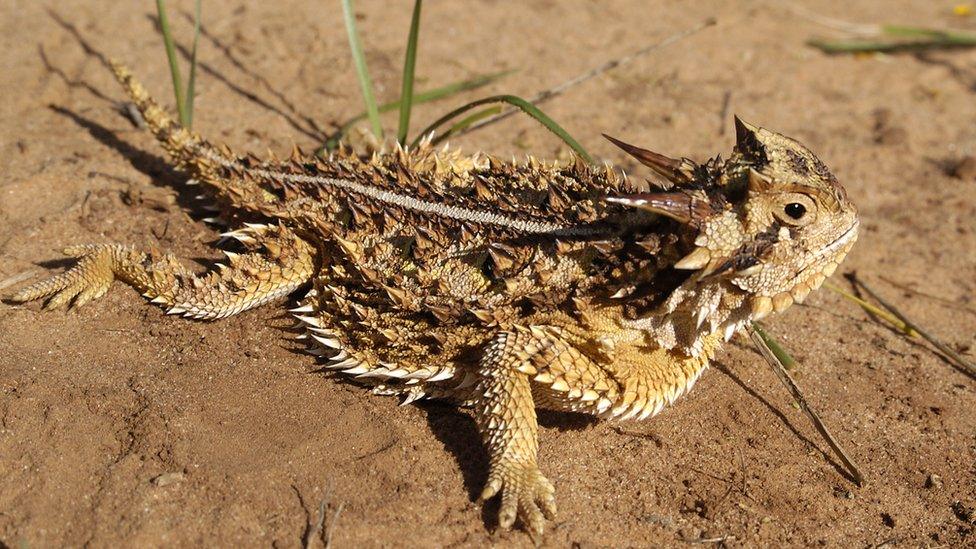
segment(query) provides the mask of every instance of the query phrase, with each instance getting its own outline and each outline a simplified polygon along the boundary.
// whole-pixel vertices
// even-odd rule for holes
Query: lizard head
[[[858,226],[857,211],[835,177],[811,151],[797,141],[774,132],[748,124],[736,118],[736,144],[730,159],[715,158],[701,165],[685,158],[673,159],[610,139],[666,179],[668,184],[666,191],[607,198],[613,202],[652,211],[673,218],[691,229],[692,249],[674,264],[674,269],[694,271],[693,280],[700,282],[721,281],[741,290],[752,311],[752,318],[759,318],[774,310],[780,311],[804,299],[811,290],[818,288],[844,258],[856,239]]]

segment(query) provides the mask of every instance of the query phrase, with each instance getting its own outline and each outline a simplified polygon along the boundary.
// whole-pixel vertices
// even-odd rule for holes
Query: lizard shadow
[[[201,202],[198,196],[201,191],[186,183],[186,176],[168,164],[164,158],[136,148],[118,138],[115,132],[84,116],[63,106],[51,104],[51,110],[68,118],[89,132],[96,140],[118,151],[138,170],[151,177],[154,184],[159,187],[168,187],[176,191],[176,203],[195,220],[211,221],[207,217],[215,214],[205,211],[210,204]],[[284,94],[274,88],[268,80],[246,69],[244,63],[231,53],[231,49],[203,28],[200,33],[230,59],[231,63],[247,75],[256,79],[286,106],[288,113],[244,89],[210,66],[198,61],[198,67],[246,99],[282,117],[299,132],[322,143],[328,134],[310,118],[300,115],[294,105],[285,98]],[[46,72],[58,78],[70,88],[85,90],[98,99],[119,107],[124,104],[114,100],[88,82],[69,76],[66,71],[52,63],[42,45],[38,45],[38,54]],[[106,55],[94,47],[74,24],[64,18],[53,9],[47,9],[48,16],[79,44],[86,55],[94,59],[107,70],[111,70],[111,65]],[[162,31],[155,17],[148,15],[158,33]],[[191,52],[179,46],[182,55],[188,59]],[[199,262],[207,266],[211,260]]]
[[[176,205],[196,221],[206,220],[207,216],[213,214],[202,209],[207,205],[196,195],[201,192],[187,182],[187,178],[161,157],[137,148],[118,138],[115,133],[102,125],[65,107],[53,104],[48,107],[56,113],[66,117],[79,126],[88,131],[91,136],[101,143],[119,152],[136,169],[149,177],[155,187],[169,188],[175,191]],[[206,271],[214,270],[219,260],[211,257],[192,257],[188,258]],[[242,247],[237,241],[224,242],[222,248],[242,252]],[[73,265],[77,260],[66,258],[63,264],[54,263],[52,267]],[[165,239],[168,228],[168,221],[161,234],[153,233],[157,240]]]
[[[77,261],[76,259],[68,257],[61,258],[42,260],[34,262],[35,265],[47,269],[65,268],[74,265]]]
[[[483,446],[480,434],[471,415],[454,404],[436,400],[421,400],[413,404],[425,415],[431,432],[453,458],[462,475],[462,482],[471,502],[477,501],[487,479],[489,464],[487,453]],[[364,398],[370,397],[368,386],[358,383],[355,379],[340,375],[323,361],[316,359],[316,365],[306,373],[327,377],[330,381],[363,389]],[[494,498],[482,506],[482,519],[484,524],[497,524],[497,517],[499,506],[498,498]],[[281,348],[294,354],[308,357],[307,347],[299,341],[290,338],[290,344],[282,344]],[[297,334],[301,329],[285,330]]]
[[[192,211],[193,202],[191,193],[176,170],[167,164],[163,158],[136,148],[117,137],[113,131],[90,119],[61,105],[51,104],[47,106],[54,112],[69,119],[77,125],[84,129],[99,142],[119,152],[139,171],[151,177],[153,181],[177,190],[177,203],[188,211]],[[60,78],[69,88],[86,90],[95,97],[115,105],[119,104],[89,83],[69,77],[64,70],[54,65],[47,56],[43,46],[38,45],[38,54],[46,71]],[[50,8],[46,10],[50,18],[70,35],[80,46],[86,55],[95,59],[107,70],[112,70],[107,57],[88,42],[75,25],[64,19],[55,11]]]
[[[765,407],[796,437],[805,444],[816,449],[827,463],[831,465],[841,476],[856,484],[856,481],[847,469],[840,464],[817,444],[804,435],[792,424],[787,416],[756,391],[748,385],[725,365],[714,361],[711,366],[723,373],[750,396],[758,401]]]
[[[418,403],[418,408],[424,412],[430,429],[435,437],[453,457],[458,468],[461,472],[464,485],[470,501],[476,502],[487,479],[489,461],[474,420],[469,414],[460,411],[454,406],[442,402],[431,401]],[[493,500],[482,507],[482,519],[485,524],[493,524],[498,511],[498,503]]]
[[[138,171],[150,177],[154,185],[162,187],[168,187],[176,191],[176,201],[178,206],[195,217],[201,217],[206,214],[200,211],[200,201],[193,196],[199,192],[186,183],[186,177],[181,175],[179,171],[171,166],[161,157],[137,148],[119,138],[113,131],[86,117],[63,106],[51,104],[49,108],[54,112],[70,120],[88,132],[91,136],[104,145],[117,151]]]

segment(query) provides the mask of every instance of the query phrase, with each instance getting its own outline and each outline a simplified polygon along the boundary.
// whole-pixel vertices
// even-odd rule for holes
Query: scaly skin
[[[23,289],[11,297],[12,301],[23,302],[50,297],[45,307],[55,308],[72,303],[77,307],[104,295],[116,278],[134,287],[154,303],[163,306],[169,314],[180,314],[193,319],[213,320],[233,315],[287,295],[306,283],[313,274],[313,248],[282,227],[259,226],[249,232],[263,236],[264,244],[260,252],[241,254],[228,252],[229,266],[218,263],[218,269],[203,275],[191,274],[173,255],[141,252],[119,244],[93,244],[69,247],[64,250],[65,255],[79,259],[78,263],[68,271]]]
[[[406,402],[429,396],[472,407],[490,457],[490,470],[481,500],[500,495],[499,524],[506,529],[519,520],[536,536],[556,513],[555,489],[539,468],[536,409],[542,407],[620,419],[648,418],[692,387],[720,345],[750,321],[800,302],[832,273],[857,238],[857,213],[840,185],[818,158],[796,141],[736,119],[737,143],[728,161],[717,157],[703,164],[667,157],[611,139],[664,179],[653,192],[631,184],[610,168],[536,161],[505,163],[481,153],[470,157],[429,147],[359,156],[344,148],[327,159],[295,153],[286,162],[237,155],[180,127],[120,65],[113,70],[176,166],[198,181],[238,229],[224,234],[241,242],[247,253],[229,255],[229,264],[202,276],[189,272],[173,256],[104,244],[69,247],[65,252],[80,259],[70,270],[17,292],[11,299],[20,302],[49,297],[48,307],[83,304],[104,294],[115,278],[131,285],[168,311],[199,319],[219,319],[308,287],[293,312],[305,328],[310,351],[328,361],[328,366],[383,394],[401,395]]]

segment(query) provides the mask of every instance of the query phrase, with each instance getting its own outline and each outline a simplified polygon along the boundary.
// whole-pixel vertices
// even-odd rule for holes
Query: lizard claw
[[[80,259],[75,265],[66,271],[33,284],[10,296],[10,301],[22,303],[51,296],[45,305],[45,309],[54,309],[72,302],[75,307],[82,305],[105,294],[114,280],[112,247],[104,245],[69,246],[63,250],[65,255]]]
[[[505,464],[492,467],[488,480],[478,501],[483,502],[501,493],[501,502],[498,518],[499,526],[505,529],[510,529],[518,517],[534,537],[541,537],[544,531],[545,519],[553,520],[556,516],[555,490],[550,482],[535,465],[517,464]]]

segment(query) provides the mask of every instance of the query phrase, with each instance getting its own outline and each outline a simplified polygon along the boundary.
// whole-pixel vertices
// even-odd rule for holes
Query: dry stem
[[[748,329],[751,338],[765,359],[786,387],[802,410],[806,413],[817,430],[844,464],[848,470],[854,482],[859,486],[863,486],[865,482],[864,476],[856,465],[841,447],[822,421],[817,413],[810,407],[797,384],[781,362],[774,354],[767,344],[765,340],[751,325]]]

